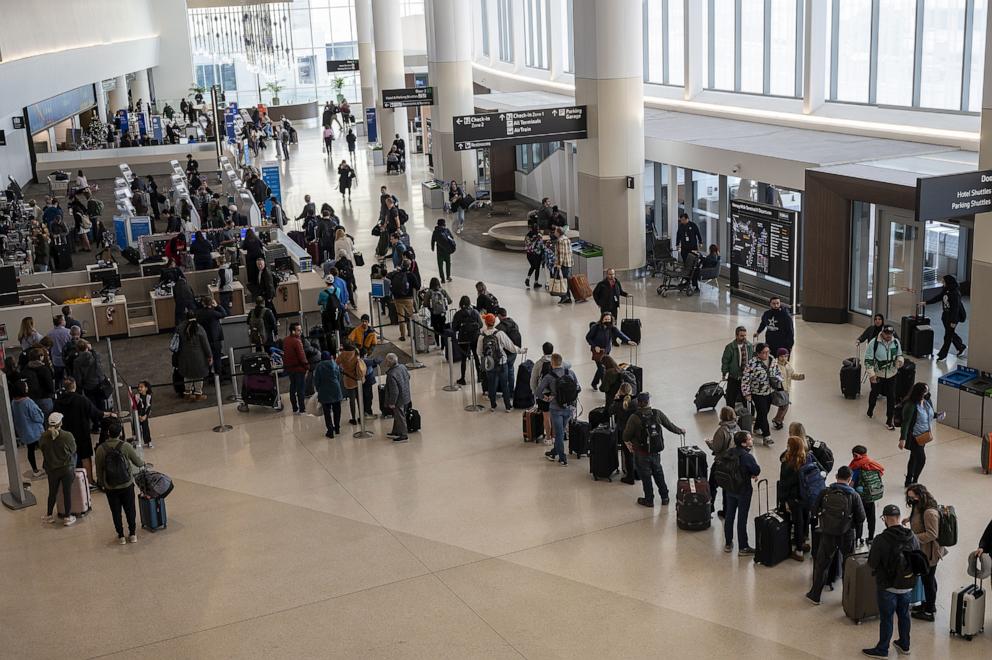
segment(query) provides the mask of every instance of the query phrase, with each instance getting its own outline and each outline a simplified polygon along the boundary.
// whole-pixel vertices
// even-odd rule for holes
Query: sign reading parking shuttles
[[[550,142],[562,140],[583,139],[588,138],[586,106],[566,107],[501,112],[456,116],[453,120],[453,135],[456,151],[461,151],[489,147],[496,143],[507,144],[520,144]]]
[[[916,216],[917,221],[942,220],[969,216],[979,213],[992,211],[992,170],[986,170],[917,179]]]
[[[428,87],[382,90],[382,106],[385,108],[394,108],[414,106],[428,106],[434,104],[434,87]]]

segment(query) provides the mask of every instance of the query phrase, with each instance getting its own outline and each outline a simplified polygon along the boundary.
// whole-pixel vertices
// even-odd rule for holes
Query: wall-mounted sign
[[[327,72],[330,73],[353,72],[359,71],[359,60],[355,59],[347,59],[345,60],[327,60],[326,64]]]
[[[384,108],[391,108],[421,106],[429,106],[434,104],[434,88],[429,86],[425,87],[401,89],[382,90],[382,104]]]
[[[31,129],[34,133],[56,124],[96,106],[96,100],[93,84],[88,84],[28,106],[26,110]]]
[[[508,144],[521,144],[549,142],[588,138],[586,105],[569,107],[527,110],[515,112],[502,112],[457,116],[453,120],[453,137],[456,151],[461,151],[487,147],[495,143]]]
[[[918,178],[916,190],[916,219],[920,221],[952,219],[992,211],[992,170],[986,170],[934,177]]]
[[[6,146],[6,142],[5,133],[3,130],[0,130],[0,146]]]
[[[730,264],[790,283],[794,280],[795,231],[798,212],[743,200],[730,200],[731,246]]]
[[[24,120],[22,116],[13,116],[12,119],[12,124],[14,129],[24,129]]]

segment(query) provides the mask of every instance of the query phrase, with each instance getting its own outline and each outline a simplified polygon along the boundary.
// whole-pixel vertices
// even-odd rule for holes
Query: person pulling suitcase
[[[834,564],[838,550],[844,558],[854,552],[855,530],[864,523],[865,513],[861,498],[851,485],[852,479],[852,470],[846,465],[840,467],[836,473],[836,482],[821,491],[811,510],[811,516],[818,516],[821,535],[814,563],[812,588],[806,595],[807,600],[816,605],[820,605],[820,599],[823,588],[829,577],[830,567]]]
[[[636,470],[642,481],[644,496],[636,500],[639,505],[650,508],[654,507],[654,494],[652,484],[652,477],[657,485],[662,506],[669,505],[669,493],[661,463],[661,452],[664,448],[662,427],[677,435],[685,435],[685,430],[672,423],[664,413],[650,406],[650,394],[642,391],[637,397],[638,407],[628,420],[623,433],[623,440],[628,449],[634,454]]]

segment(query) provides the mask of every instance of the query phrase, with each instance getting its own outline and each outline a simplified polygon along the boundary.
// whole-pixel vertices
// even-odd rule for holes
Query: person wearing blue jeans
[[[507,376],[507,372],[505,363],[503,364],[497,364],[495,368],[486,372],[487,386],[487,392],[491,405],[491,409],[495,410],[497,406],[497,394],[502,391],[502,397],[508,413],[512,408],[512,400],[510,394],[511,390]]]
[[[512,405],[510,380],[507,375],[507,356],[511,354],[526,353],[528,349],[515,346],[505,332],[496,328],[497,318],[495,314],[487,313],[482,316],[485,326],[479,335],[476,348],[478,354],[483,362],[487,380],[487,391],[490,401],[492,411],[496,409],[497,388],[501,388],[503,400],[507,411],[511,413]]]
[[[752,483],[760,474],[760,468],[751,453],[753,442],[751,434],[745,431],[739,431],[733,436],[734,446],[728,451],[728,455],[739,462],[739,467],[742,483],[733,488],[723,488],[726,497],[724,527],[725,543],[724,551],[728,553],[733,550],[734,526],[736,517],[738,541],[738,555],[743,556],[754,555],[754,550],[748,545],[747,524],[753,491]]]
[[[573,413],[575,401],[565,389],[559,395],[559,386],[569,380],[568,389],[574,392],[576,399],[580,388],[576,376],[558,353],[552,353],[550,360],[551,369],[542,377],[534,391],[545,393],[544,400],[548,403],[554,437],[554,445],[552,449],[544,454],[548,461],[558,461],[561,466],[566,466],[568,462],[564,443],[566,430]]]
[[[893,632],[893,615],[898,619],[898,637],[893,643],[900,654],[909,654],[911,625],[910,604],[912,597],[912,588],[918,579],[909,565],[905,555],[906,552],[921,549],[916,534],[902,524],[902,513],[897,505],[890,504],[883,507],[882,518],[887,528],[875,538],[868,556],[868,564],[875,576],[879,614],[879,641],[874,647],[863,649],[862,654],[871,657],[888,657],[889,647]]]

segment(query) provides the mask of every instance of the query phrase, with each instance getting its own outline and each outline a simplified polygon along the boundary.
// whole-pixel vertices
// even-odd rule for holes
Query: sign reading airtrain
[[[457,116],[453,118],[453,135],[456,151],[461,151],[488,147],[494,144],[520,144],[550,142],[566,140],[583,139],[588,138],[586,106],[565,107],[511,111]]]

